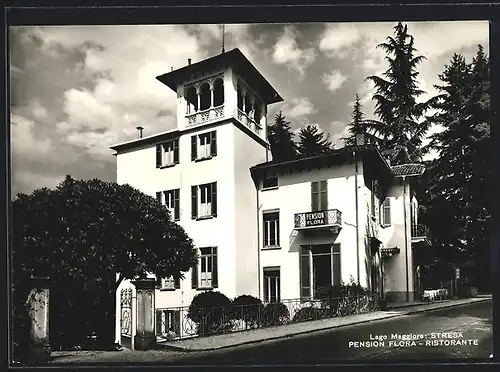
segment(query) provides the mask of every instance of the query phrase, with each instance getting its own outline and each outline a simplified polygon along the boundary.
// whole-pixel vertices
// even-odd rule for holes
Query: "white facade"
[[[165,288],[155,290],[155,308],[160,309],[188,306],[198,292],[212,288],[232,298],[244,294],[267,300],[313,297],[320,265],[331,277],[331,285],[340,280],[347,283],[352,278],[363,286],[390,293],[406,293],[406,279],[407,275],[409,291],[413,291],[410,203],[407,196],[406,224],[403,215],[403,194],[411,195],[407,182],[405,192],[399,178],[394,178],[391,169],[376,150],[358,158],[357,170],[349,151],[347,157],[330,153],[331,163],[301,170],[300,160],[286,166],[288,171],[276,170],[278,186],[263,189],[263,178],[250,169],[273,167],[267,145],[267,105],[282,99],[262,77],[243,80],[239,70],[255,73],[238,54],[235,62],[231,58],[218,57],[221,62],[206,65],[204,61],[158,78],[177,92],[177,129],[113,146],[117,157],[117,183],[130,185],[153,197],[161,196],[171,209],[172,215],[193,240],[199,254],[209,250],[213,258],[200,257],[193,282],[193,268],[178,284],[168,279],[164,282]],[[318,203],[327,195],[319,210],[331,210],[332,226],[312,226],[306,229],[297,229],[294,224],[296,214],[312,213],[313,187],[318,187]],[[379,181],[386,184],[384,191],[377,194],[390,197],[390,225],[380,226],[381,205],[383,200],[376,198],[376,210],[372,213],[373,182],[378,180],[371,168],[375,158],[385,175]],[[335,248],[328,258],[321,258],[313,252],[317,244]],[[381,258],[380,249],[399,247],[399,253],[387,258]],[[269,214],[279,212],[279,224],[268,222]],[[381,244],[375,255],[370,249],[373,237]],[[123,281],[118,289],[117,306],[121,289],[131,287],[130,281]],[[117,313],[117,338],[120,332],[120,317]],[[309,247],[308,259],[303,246]],[[192,186],[198,186],[194,198]],[[408,262],[408,276],[405,265],[405,256]],[[269,174],[275,171],[263,170]]]

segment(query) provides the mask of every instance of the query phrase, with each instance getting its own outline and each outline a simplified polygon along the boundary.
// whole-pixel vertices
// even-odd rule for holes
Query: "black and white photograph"
[[[11,253],[11,365],[66,366],[123,364],[200,365],[277,365],[395,361],[488,360],[493,357],[493,330],[491,221],[493,197],[490,145],[490,50],[489,21],[402,21],[354,22],[9,26],[11,195],[10,249]]]

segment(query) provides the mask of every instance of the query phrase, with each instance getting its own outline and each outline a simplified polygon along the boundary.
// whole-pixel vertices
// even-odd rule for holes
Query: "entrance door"
[[[341,277],[340,266],[340,244],[326,244],[324,245],[314,245],[302,246],[301,253],[301,297],[304,301],[313,298],[319,298],[323,297],[328,289],[332,286],[340,284]]]
[[[316,298],[321,298],[325,296],[328,290],[332,284],[332,275],[331,248],[329,245],[324,247],[315,247],[312,254],[313,258],[313,283],[315,291],[314,296]]]

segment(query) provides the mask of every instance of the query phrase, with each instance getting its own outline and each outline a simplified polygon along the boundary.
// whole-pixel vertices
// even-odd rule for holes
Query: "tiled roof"
[[[407,164],[397,165],[391,167],[393,172],[396,177],[415,175],[422,175],[424,172],[426,168],[424,165],[416,163],[409,163]]]

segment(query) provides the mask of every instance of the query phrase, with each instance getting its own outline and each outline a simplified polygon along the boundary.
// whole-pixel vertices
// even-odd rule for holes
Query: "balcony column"
[[[154,329],[155,299],[154,301],[155,287],[155,280],[144,279],[131,282],[136,286],[136,306],[137,310],[136,333],[134,337],[135,350],[148,350],[155,347],[157,341]]]
[[[214,107],[215,95],[214,97],[215,91],[214,87],[212,84],[210,87],[210,108],[213,108]]]
[[[30,336],[32,343],[28,352],[32,360],[40,362],[50,360],[49,319],[49,289],[50,279],[45,277],[33,277],[30,279],[31,285],[31,290],[27,301],[29,308],[28,310],[31,322],[30,326]]]
[[[196,91],[197,95],[197,110],[195,111],[200,111],[201,105],[201,92],[199,88],[199,86]]]
[[[242,109],[243,113],[247,114],[246,113],[246,96],[247,94],[245,90],[243,88],[242,91]]]

